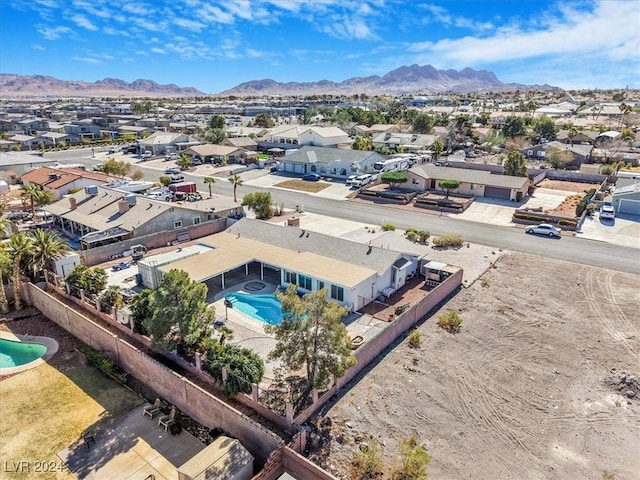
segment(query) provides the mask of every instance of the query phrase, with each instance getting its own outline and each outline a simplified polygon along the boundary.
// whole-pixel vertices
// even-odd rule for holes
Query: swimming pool
[[[0,368],[9,368],[21,366],[29,363],[42,357],[47,351],[47,347],[41,343],[19,342],[0,338]]]
[[[272,294],[249,294],[236,292],[225,295],[225,299],[229,301],[237,310],[259,321],[272,325],[279,325],[282,321],[282,313],[280,301]]]

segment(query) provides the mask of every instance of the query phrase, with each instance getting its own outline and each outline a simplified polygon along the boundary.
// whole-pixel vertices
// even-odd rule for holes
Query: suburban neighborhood
[[[228,479],[343,479],[355,461],[347,452],[349,444],[362,453],[376,439],[357,432],[378,428],[363,421],[354,429],[359,414],[342,405],[375,376],[371,366],[406,349],[415,351],[410,371],[427,367],[416,356],[438,333],[419,331],[434,324],[453,339],[464,337],[474,318],[456,304],[466,292],[491,292],[504,266],[518,280],[518,253],[487,240],[472,241],[461,231],[429,231],[432,222],[461,220],[471,230],[482,225],[531,238],[550,252],[566,241],[598,242],[633,253],[640,247],[640,99],[625,91],[625,102],[558,92],[522,100],[502,94],[480,108],[472,97],[403,97],[392,100],[401,117],[392,118],[384,105],[372,98],[366,108],[377,113],[361,125],[356,113],[364,110],[348,98],[305,98],[281,108],[279,99],[264,98],[253,102],[164,100],[162,108],[149,102],[72,99],[54,102],[3,101],[0,111],[0,169],[6,261],[18,269],[4,274],[7,308],[12,298],[16,315],[4,324],[1,339],[50,345],[42,359],[81,355],[90,366],[99,357],[108,380],[122,383],[140,396],[121,400],[124,405],[141,405],[108,424],[83,425],[81,435],[55,452],[64,470],[78,478],[117,478],[124,464],[149,478],[199,478],[200,472]],[[114,464],[100,447],[107,437],[119,438],[121,428],[130,428],[162,456],[152,465],[130,453]],[[316,308],[333,321],[322,329],[322,351],[294,353],[306,340],[286,328],[296,318],[312,332]],[[631,302],[617,314],[625,329],[624,347],[629,359],[637,358],[637,318]],[[626,375],[618,402],[625,402],[631,424],[637,424],[639,384]],[[630,257],[622,276],[637,290],[637,262]],[[19,311],[43,314],[52,327],[37,329]],[[2,367],[1,375],[17,379],[24,367]],[[332,215],[314,213],[313,202],[326,202]],[[617,478],[632,478],[632,463],[622,464]],[[56,340],[58,330],[70,332],[77,340]],[[175,436],[185,448],[170,447]],[[31,269],[18,270],[27,257]]]

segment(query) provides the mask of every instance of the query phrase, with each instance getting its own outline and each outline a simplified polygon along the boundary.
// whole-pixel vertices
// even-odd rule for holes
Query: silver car
[[[561,229],[553,225],[549,224],[541,224],[537,225],[532,225],[525,228],[525,233],[530,234],[534,234],[545,235],[551,237],[561,237]]]

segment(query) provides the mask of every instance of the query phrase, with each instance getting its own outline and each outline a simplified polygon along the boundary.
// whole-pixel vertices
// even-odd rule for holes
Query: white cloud
[[[558,18],[536,28],[512,27],[508,26],[499,28],[489,37],[472,36],[456,39],[446,39],[433,42],[416,43],[410,46],[410,50],[416,52],[427,52],[459,66],[475,65],[513,60],[521,60],[549,55],[604,55],[619,59],[627,58],[631,53],[640,51],[640,28],[620,28],[628,23],[628,19],[638,16],[636,2],[616,2],[616,8],[611,8],[610,2],[602,2],[591,12],[565,12],[564,18]]]
[[[46,50],[44,47],[38,44],[32,44],[31,47],[32,49],[37,50],[43,51]]]
[[[75,24],[88,30],[94,31],[98,30],[98,27],[93,24],[85,15],[80,14],[76,14],[71,17],[71,19]]]
[[[177,18],[173,20],[175,24],[186,29],[195,31],[200,32],[206,25],[198,21],[184,18]]]
[[[493,24],[489,22],[479,22],[459,14],[452,14],[445,8],[439,5],[427,4],[420,4],[419,8],[426,11],[430,15],[422,20],[427,22],[434,21],[449,27],[454,27],[470,29],[477,31],[481,31],[488,30],[493,28]]]
[[[167,53],[166,50],[163,49],[158,47],[152,47],[151,50],[151,52],[159,54],[165,54]]]
[[[233,23],[234,19],[233,15],[220,9],[219,7],[213,5],[207,4],[202,6],[200,10],[199,9],[200,18],[210,23],[216,24],[217,23],[225,24],[229,24]]]
[[[130,14],[137,15],[148,16],[152,9],[146,5],[142,3],[138,2],[129,2],[131,3],[126,3],[122,6],[122,10]]]
[[[70,35],[74,33],[69,27],[63,26],[57,26],[55,27],[42,27],[38,28],[38,32],[46,39],[51,40],[56,40],[60,38],[64,35]]]
[[[101,61],[95,58],[91,57],[79,57],[75,56],[70,58],[72,59],[70,60],[82,62],[90,64],[97,64],[102,63]]]

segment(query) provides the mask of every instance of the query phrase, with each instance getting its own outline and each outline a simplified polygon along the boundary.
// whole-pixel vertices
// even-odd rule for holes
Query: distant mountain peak
[[[130,83],[116,78],[105,78],[92,83],[81,81],[67,81],[44,75],[21,75],[0,73],[0,94],[4,97],[13,95],[16,96],[119,96],[123,95],[156,97],[165,96],[189,96],[206,95],[202,92],[192,87],[179,87],[175,84],[161,85],[152,80],[144,79],[139,79]]]
[[[351,95],[363,93],[370,95],[429,94],[446,93],[469,93],[483,91],[530,90],[538,89],[549,90],[556,89],[556,87],[534,85],[506,84],[500,81],[493,72],[486,70],[477,70],[467,67],[460,71],[452,70],[439,70],[430,65],[413,65],[399,67],[381,76],[353,77],[340,82],[325,80],[313,82],[289,82],[283,83],[270,79],[255,80],[242,83],[221,93],[221,95],[315,95],[320,94]]]

